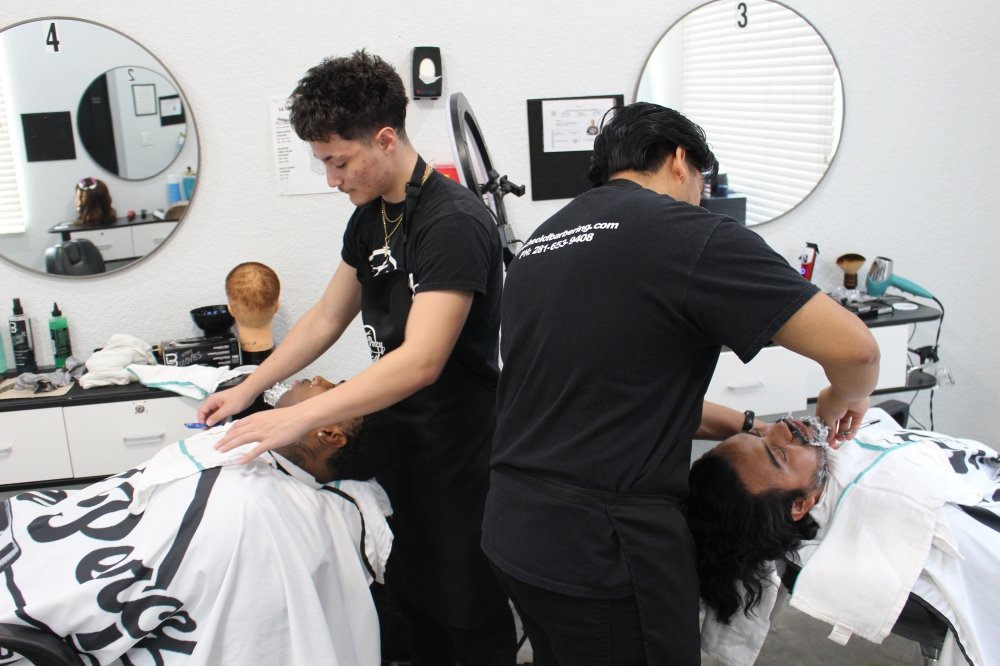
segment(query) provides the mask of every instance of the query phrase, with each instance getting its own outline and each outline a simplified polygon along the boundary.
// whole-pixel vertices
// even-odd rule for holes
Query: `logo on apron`
[[[369,260],[372,270],[372,277],[376,276],[387,270],[397,268],[397,262],[393,257],[390,250],[383,248],[379,248],[370,255]],[[374,262],[377,256],[384,257],[382,264],[376,266]]]
[[[364,328],[373,363],[377,361],[385,354],[385,347],[383,343],[378,341],[375,329],[369,325],[365,325]]]

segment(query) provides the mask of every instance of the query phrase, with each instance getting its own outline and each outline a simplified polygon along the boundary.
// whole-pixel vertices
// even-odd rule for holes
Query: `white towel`
[[[136,483],[133,498],[129,506],[129,512],[136,516],[144,511],[153,492],[159,486],[197,473],[204,470],[236,463],[257,444],[249,443],[226,452],[217,451],[214,446],[224,435],[233,424],[229,423],[195,434],[189,438],[164,447],[142,467],[143,473]],[[252,462],[274,465],[273,460],[269,457],[259,457]]]
[[[776,603],[780,580],[772,567],[770,578],[765,581],[760,601],[748,618],[741,610],[732,616],[728,624],[719,622],[712,608],[707,608],[705,617],[701,630],[701,651],[729,666],[753,666],[765,640],[770,626],[770,616]],[[737,583],[740,595],[744,590],[742,584]]]
[[[101,386],[129,384],[133,379],[133,375],[126,371],[126,366],[133,364],[155,365],[156,361],[149,344],[133,336],[124,334],[116,334],[111,337],[103,349],[91,355],[86,364],[88,372],[77,380],[83,389]]]
[[[174,392],[184,396],[202,400],[214,392],[221,383],[243,374],[239,369],[230,370],[228,366],[216,367],[201,365],[194,365],[181,367],[157,365],[129,365],[126,369],[135,379],[144,385]]]
[[[225,434],[233,423],[229,423],[202,432],[163,448],[141,468],[143,473],[134,484],[134,495],[128,511],[136,516],[144,511],[154,491],[160,486],[195,474],[206,469],[233,465],[256,446],[257,442],[245,444],[227,452],[220,452],[213,447]],[[394,538],[385,518],[392,515],[392,507],[384,490],[375,480],[363,481],[344,480],[331,482],[328,486],[340,490],[355,500],[365,525],[365,554],[375,573],[375,580],[381,583]],[[316,490],[322,487],[311,475],[278,454],[271,453],[260,456],[247,464],[274,467],[278,465],[296,479]]]
[[[878,644],[889,634],[927,558],[933,542],[957,555],[950,529],[943,529],[939,512],[944,503],[976,504],[982,496],[959,479],[941,448],[926,440],[916,440],[888,447],[875,431],[859,433],[858,437],[844,444],[837,456],[831,456],[830,472],[825,492],[810,514],[819,521],[821,542],[798,576],[790,605],[835,627],[830,638],[844,645],[854,633]]]

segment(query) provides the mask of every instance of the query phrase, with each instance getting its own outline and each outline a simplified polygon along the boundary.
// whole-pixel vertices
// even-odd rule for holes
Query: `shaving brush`
[[[865,257],[858,254],[850,253],[840,256],[836,261],[838,267],[844,271],[844,278],[843,285],[846,290],[853,290],[857,288],[857,275],[860,270],[866,261]]]

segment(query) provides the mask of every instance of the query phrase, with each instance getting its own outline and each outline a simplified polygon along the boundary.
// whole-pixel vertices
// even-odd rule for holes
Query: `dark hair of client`
[[[385,409],[362,417],[347,432],[348,443],[326,459],[325,464],[333,479],[342,480],[367,480],[374,477],[385,468],[388,464],[396,434],[395,422]]]
[[[401,78],[391,65],[362,49],[348,57],[328,58],[309,70],[299,82],[291,97],[290,122],[297,135],[305,141],[327,142],[334,134],[345,140],[360,140],[369,143],[374,133],[384,127],[392,127],[398,136],[405,138],[405,121],[408,98]]]
[[[595,188],[602,186],[616,173],[623,171],[655,172],[664,164],[668,156],[674,154],[678,146],[685,148],[688,165],[704,174],[706,181],[717,173],[718,163],[707,142],[704,130],[681,113],[669,108],[646,102],[636,103],[608,111],[613,114],[610,120],[602,120],[601,131],[596,137],[590,164],[589,179]]]
[[[727,622],[740,609],[748,616],[761,599],[765,580],[769,577],[770,562],[780,559],[796,549],[802,540],[814,538],[818,527],[815,521],[807,515],[797,522],[792,520],[792,505],[798,499],[807,495],[807,489],[796,491],[776,491],[755,495],[749,492],[730,461],[709,451],[693,464],[689,476],[689,494],[686,518],[694,539],[701,598],[713,610],[720,621]],[[743,583],[742,596],[737,583]]]

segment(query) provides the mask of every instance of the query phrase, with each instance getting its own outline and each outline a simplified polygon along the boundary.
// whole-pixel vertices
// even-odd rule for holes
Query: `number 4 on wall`
[[[62,53],[62,50],[60,46],[61,43],[58,36],[57,26],[55,22],[51,22],[46,30],[45,41],[45,49],[47,53]]]

